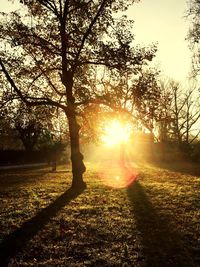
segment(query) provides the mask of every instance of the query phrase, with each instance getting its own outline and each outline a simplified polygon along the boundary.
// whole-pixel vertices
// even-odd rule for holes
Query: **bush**
[[[24,150],[2,150],[4,151],[0,151],[0,165],[20,164],[30,163],[34,163],[47,162],[47,160],[46,160],[48,155],[46,151],[36,151],[28,152]]]
[[[68,156],[67,152],[64,147],[64,146],[57,145],[59,146],[55,146],[44,149],[32,151],[33,152],[29,152],[25,150],[1,150],[0,153],[0,165],[8,165],[36,163],[48,163],[50,164],[56,160],[58,164],[59,163],[67,163],[69,159],[68,160]]]

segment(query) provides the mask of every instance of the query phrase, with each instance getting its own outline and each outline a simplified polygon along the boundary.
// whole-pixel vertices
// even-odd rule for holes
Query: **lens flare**
[[[137,177],[138,173],[136,166],[134,166],[134,164],[121,161],[107,161],[109,162],[104,162],[101,167],[100,173],[100,177],[103,183],[108,186],[114,188],[123,188],[127,187],[135,181]]]

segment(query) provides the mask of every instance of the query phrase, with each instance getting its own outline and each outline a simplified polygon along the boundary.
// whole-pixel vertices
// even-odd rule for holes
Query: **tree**
[[[200,69],[200,1],[198,0],[192,0],[188,2],[189,6],[187,14],[188,16],[191,20],[191,26],[188,34],[188,38],[190,42],[191,46],[191,48],[193,51],[194,52],[193,57],[193,68],[194,76],[195,76],[199,75]]]
[[[159,109],[159,114],[158,119],[156,124],[157,132],[158,132],[157,137],[158,141],[162,144],[164,144],[170,142],[172,139],[172,135],[173,133],[172,128],[172,124],[174,120],[171,109],[173,96],[172,97],[172,93],[169,89],[169,86],[168,81],[161,81],[163,80],[159,81],[160,86]]]
[[[163,118],[165,122],[165,132],[166,140],[176,142],[181,150],[188,150],[190,145],[197,139],[200,133],[198,124],[200,120],[199,101],[199,96],[198,98],[199,93],[195,85],[190,85],[190,88],[187,90],[183,90],[179,83],[172,80],[164,83],[162,81],[162,87],[168,100],[165,101],[166,105],[165,109],[167,113]]]
[[[34,148],[39,148],[39,142],[44,135],[48,132],[52,135],[55,135],[60,138],[63,134],[58,127],[61,123],[64,127],[66,132],[66,127],[63,122],[61,114],[59,114],[59,121],[57,116],[58,111],[54,108],[54,109],[47,107],[38,106],[34,107],[28,107],[18,98],[13,97],[9,94],[9,90],[7,87],[8,91],[4,90],[0,98],[0,121],[1,137],[6,136],[11,139],[20,139],[26,151],[29,152],[33,151]]]
[[[198,137],[200,133],[198,125],[200,118],[198,91],[194,90],[197,88],[191,88],[185,92],[183,92],[183,91],[179,84],[175,83],[172,82],[171,87],[173,96],[172,107],[172,112],[174,119],[174,124],[173,122],[174,129],[174,133],[178,142],[179,146],[179,147],[184,149],[184,147],[188,148],[190,144],[194,142],[194,140]]]
[[[52,167],[52,171],[56,171],[57,167],[57,163],[58,161],[61,157],[67,145],[67,142],[60,137],[55,135],[48,131],[47,131],[43,133],[43,134],[39,139],[37,145],[40,151],[45,152],[46,156],[46,161],[47,159],[49,166],[51,163]]]
[[[139,78],[138,81],[133,88],[133,95],[135,104],[135,108],[137,111],[137,116],[144,128],[148,129],[149,132],[153,135],[154,135],[154,130],[156,122],[160,121],[162,119],[161,108],[160,110],[161,104],[161,98],[162,94],[158,79],[159,72],[154,70],[150,70],[152,71],[147,71],[143,73],[142,74]]]
[[[128,27],[129,23],[124,18],[118,19],[113,19],[113,12],[124,11],[136,1],[132,0],[56,0],[25,0],[21,3],[26,7],[26,13],[15,12],[3,19],[0,28],[0,37],[4,46],[0,53],[0,65],[3,72],[15,93],[29,106],[49,105],[59,108],[63,110],[68,120],[71,149],[72,172],[73,174],[72,186],[77,187],[86,187],[82,177],[86,169],[83,160],[83,156],[80,151],[79,136],[80,127],[77,120],[77,113],[79,112],[80,106],[94,100],[90,90],[90,83],[95,70],[94,66],[106,66],[113,69],[120,70],[125,69],[129,66],[134,66],[139,69],[144,61],[152,60],[151,52],[144,49],[135,49],[131,48],[132,36]],[[122,60],[126,57],[126,61]]]
[[[106,105],[112,110],[124,116],[128,116],[130,120],[140,128],[147,129],[152,133],[154,129],[154,125],[156,121],[160,120],[160,109],[161,91],[158,79],[159,72],[157,70],[149,69],[145,64],[141,64],[141,69],[135,73],[133,69],[127,69],[122,71],[118,71],[118,73],[108,70],[106,75],[106,79],[101,86],[103,87],[101,91],[101,96],[98,91],[101,81],[101,77],[98,79],[96,79],[96,87],[93,89],[98,99],[100,99],[102,104]],[[152,46],[150,56],[155,55],[156,47]]]

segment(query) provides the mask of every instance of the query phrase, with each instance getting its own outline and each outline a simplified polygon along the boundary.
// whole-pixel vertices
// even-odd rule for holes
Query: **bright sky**
[[[183,81],[187,77],[190,70],[191,62],[191,54],[188,47],[188,42],[184,40],[188,31],[189,24],[183,17],[187,9],[186,0],[141,0],[140,2],[133,5],[128,12],[128,16],[135,21],[134,27],[135,41],[137,43],[146,45],[154,42],[158,42],[158,49],[156,61],[164,74],[179,81]],[[0,11],[7,12],[16,8],[17,7],[7,0],[0,0]]]
[[[158,50],[156,60],[159,64],[159,66],[164,73],[166,75],[177,80],[182,81],[187,77],[191,66],[191,53],[188,47],[188,41],[185,41],[189,26],[189,22],[184,18],[187,8],[186,0],[141,0],[140,2],[135,4],[129,9],[128,16],[135,21],[133,31],[135,35],[135,39],[136,43],[150,44],[152,42],[158,42]]]

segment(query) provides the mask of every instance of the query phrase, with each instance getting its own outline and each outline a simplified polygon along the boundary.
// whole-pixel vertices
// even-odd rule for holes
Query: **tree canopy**
[[[189,40],[191,45],[191,49],[192,49],[194,53],[193,60],[193,66],[194,76],[199,75],[200,67],[200,1],[198,0],[193,0],[188,2],[189,7],[188,10],[188,16],[191,21],[191,26],[189,30],[188,37]]]
[[[80,153],[79,140],[79,126],[77,120],[77,116],[81,110],[81,106],[95,101],[101,104],[102,96],[101,92],[94,93],[93,87],[95,83],[95,77],[102,73],[102,66],[114,71],[122,73],[130,71],[137,75],[141,71],[142,67],[152,60],[155,52],[155,47],[142,48],[133,46],[132,21],[128,21],[123,14],[135,1],[109,0],[26,0],[21,1],[23,9],[12,13],[8,15],[1,13],[2,19],[0,25],[0,36],[2,43],[0,54],[0,64],[3,72],[7,80],[11,85],[13,94],[19,96],[28,106],[39,105],[48,105],[60,108],[64,111],[68,120],[71,145],[71,157],[72,161],[73,183],[82,184],[82,175],[85,170],[82,153]],[[118,12],[122,12],[121,17]]]

